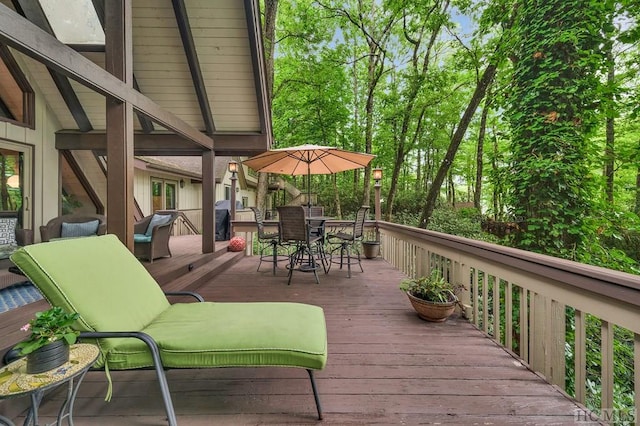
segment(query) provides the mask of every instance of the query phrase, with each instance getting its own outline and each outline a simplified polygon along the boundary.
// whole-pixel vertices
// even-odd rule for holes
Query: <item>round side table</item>
[[[26,374],[26,357],[19,359],[0,369],[0,399],[4,399],[30,395],[31,401],[31,407],[25,419],[24,425],[38,425],[38,408],[45,391],[59,386],[68,382],[68,390],[67,395],[59,411],[55,425],[60,426],[63,419],[67,418],[68,424],[73,425],[73,406],[80,385],[86,373],[99,357],[99,351],[96,345],[89,344],[75,344],[70,346],[70,357],[68,362],[57,368],[45,372],[34,374]]]

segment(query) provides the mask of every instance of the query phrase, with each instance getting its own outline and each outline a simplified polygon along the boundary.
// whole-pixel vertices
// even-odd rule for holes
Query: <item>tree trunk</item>
[[[634,210],[636,214],[640,215],[640,165],[638,165],[636,175],[636,193],[635,206]],[[639,150],[640,148],[640,143],[639,145]]]
[[[489,87],[481,117],[476,154],[476,176],[473,200],[474,206],[481,213],[482,178],[483,178],[483,155],[488,112],[490,107],[491,99],[491,88]]]
[[[487,90],[497,71],[497,60],[494,53],[494,60],[487,67],[477,84],[472,97],[457,127],[445,156],[428,191],[424,206],[420,220],[420,227],[425,229],[433,212],[440,193],[440,189],[452,163],[469,125],[477,108],[484,97]]]
[[[605,162],[604,167],[606,200],[612,205],[614,201],[614,177],[615,145],[615,121],[614,117],[615,109],[613,92],[615,83],[615,63],[612,50],[612,42],[606,43],[607,49],[607,58],[609,62],[607,80],[607,84],[609,91],[607,94],[606,125]]]

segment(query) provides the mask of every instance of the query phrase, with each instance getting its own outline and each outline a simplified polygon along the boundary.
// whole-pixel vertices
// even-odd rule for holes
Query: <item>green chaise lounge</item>
[[[317,306],[295,303],[226,303],[202,302],[202,298],[194,294],[202,303],[170,303],[154,279],[127,248],[113,235],[70,239],[22,247],[10,258],[39,289],[52,306],[59,306],[71,312],[78,312],[80,317],[76,324],[83,341],[94,340],[102,352],[95,367],[122,370],[154,367],[158,377],[170,426],[177,425],[176,417],[164,370],[168,368],[260,367],[270,366],[303,368],[308,371],[319,418],[323,417],[313,373],[325,367],[327,356],[326,325],[323,310]]]

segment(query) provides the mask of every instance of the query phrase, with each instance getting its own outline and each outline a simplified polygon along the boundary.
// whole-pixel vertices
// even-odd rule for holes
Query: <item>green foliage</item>
[[[582,0],[556,0],[543,3],[523,3],[520,8],[520,19],[516,27],[519,44],[514,72],[510,114],[513,136],[511,148],[513,152],[512,194],[513,216],[521,222],[521,232],[515,233],[513,243],[524,249],[562,255],[564,251],[572,249],[584,238],[583,219],[590,214],[589,202],[594,192],[589,166],[594,151],[587,137],[593,131],[598,115],[596,106],[603,90],[597,74],[606,64],[598,46],[602,45],[601,31],[606,14],[604,3],[598,6],[594,1],[586,14]]]
[[[24,331],[30,331],[30,335],[28,339],[17,344],[15,348],[20,350],[21,355],[26,355],[48,344],[58,340],[64,340],[69,344],[75,343],[79,332],[72,329],[71,326],[79,317],[79,313],[68,313],[59,307],[54,307],[46,311],[37,312],[34,319],[20,329]]]
[[[428,229],[455,235],[482,240],[484,234],[481,228],[478,212],[474,209],[463,209],[457,210],[450,207],[440,207],[434,211],[432,218],[429,224]]]
[[[429,276],[424,276],[412,279],[406,279],[401,282],[400,287],[401,290],[409,293],[418,298],[428,301],[439,303],[453,302],[457,300],[456,293],[457,289],[447,280],[443,276],[439,270],[433,269]]]

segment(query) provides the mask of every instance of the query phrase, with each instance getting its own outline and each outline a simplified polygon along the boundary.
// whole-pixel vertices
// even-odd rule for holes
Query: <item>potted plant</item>
[[[433,270],[430,275],[421,277],[403,280],[400,285],[400,289],[406,293],[412,305],[420,318],[434,322],[443,322],[452,314],[458,301],[456,293],[459,289],[444,278],[439,270]]]
[[[60,366],[69,360],[69,345],[76,342],[79,332],[72,329],[71,325],[78,319],[79,313],[68,313],[58,306],[45,311],[36,313],[35,318],[21,328],[22,331],[31,331],[29,338],[17,344],[14,348],[23,356],[27,355],[27,373],[32,374],[44,372]]]

